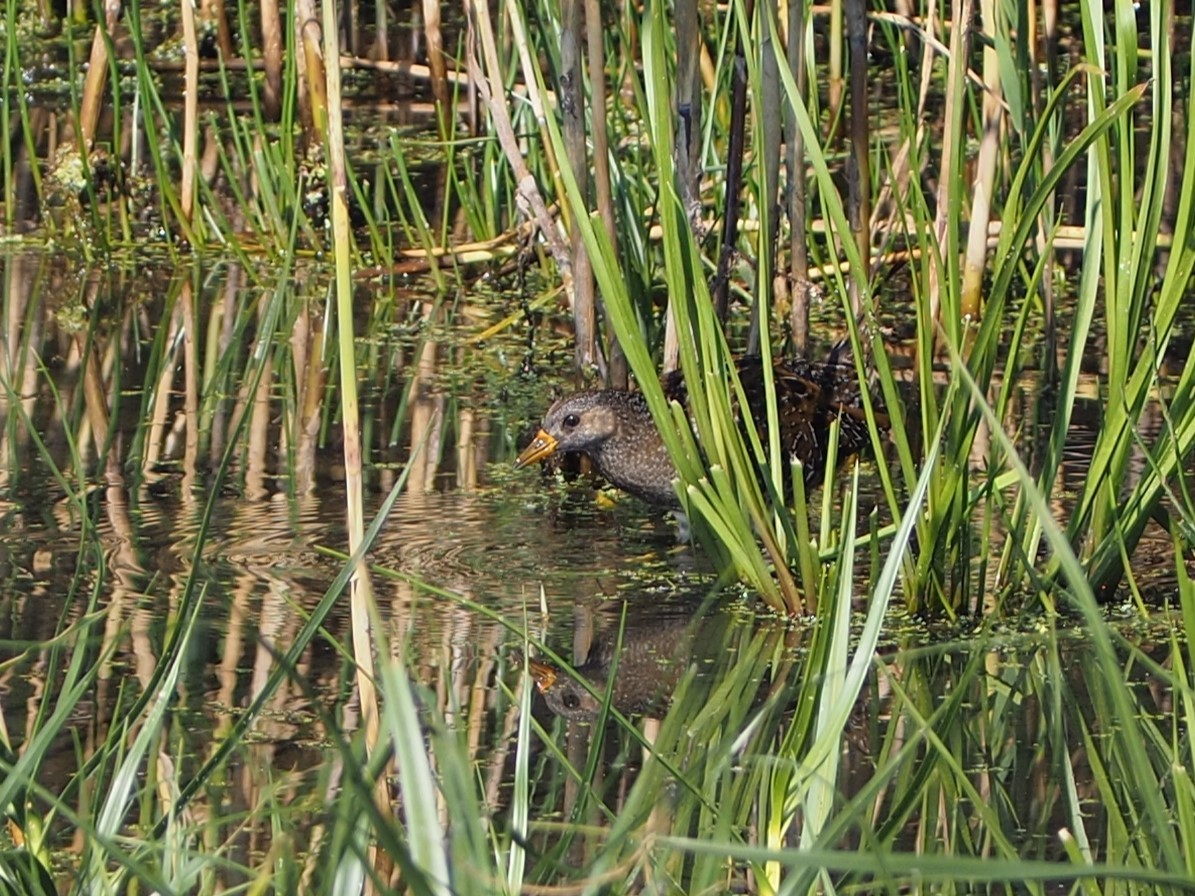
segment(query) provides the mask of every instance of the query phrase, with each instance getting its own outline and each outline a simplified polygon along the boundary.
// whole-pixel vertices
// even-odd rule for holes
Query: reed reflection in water
[[[820,680],[808,670],[814,635],[801,625],[758,617],[729,595],[700,610],[710,571],[649,509],[631,502],[599,510],[577,489],[571,498],[509,468],[517,433],[542,407],[542,387],[495,392],[486,377],[510,376],[487,355],[437,343],[424,329],[448,313],[426,298],[406,297],[372,325],[367,410],[374,508],[415,446],[435,446],[371,549],[389,658],[415,681],[429,752],[440,763],[445,735],[476,768],[480,814],[488,829],[506,830],[527,655],[557,677],[533,708],[530,842],[539,850],[531,879],[560,882],[642,866],[667,877],[748,886],[760,867],[744,856],[694,857],[663,837],[764,842],[752,822],[785,774],[803,794],[836,757],[835,813],[825,819],[821,843],[844,851],[879,841],[915,850],[937,831],[965,831],[977,848],[997,840],[1028,856],[1058,858],[1057,827],[1072,821],[1064,779],[1096,828],[1104,817],[1095,773],[1078,749],[1085,731],[1110,740],[1085,643],[1057,633],[995,640],[894,625],[834,749],[811,756]],[[151,705],[164,695],[170,710],[144,768],[151,816],[166,819],[186,788],[196,788],[178,822],[231,860],[219,887],[241,884],[270,858],[291,850],[313,881],[339,822],[335,807],[361,773],[351,760],[359,729],[344,601],[324,599],[343,566],[345,504],[337,473],[336,408],[327,405],[323,304],[289,282],[248,289],[244,271],[229,265],[203,276],[70,271],[35,256],[5,257],[5,320],[0,551],[3,722],[17,756],[27,755],[42,731],[53,732],[38,758],[37,782],[82,816],[108,795],[103,787]],[[1165,647],[1145,651],[1132,686],[1141,706],[1163,718],[1174,709]],[[908,774],[936,780],[938,798],[913,806],[897,798]],[[585,713],[555,715],[552,692],[577,676],[591,685],[570,691]],[[806,808],[792,806],[779,845],[801,843]],[[62,827],[55,842],[83,851],[86,835]],[[438,792],[441,825],[450,831],[450,805]],[[178,667],[177,685],[162,692],[168,670]],[[130,827],[138,820],[131,803],[119,817]]]

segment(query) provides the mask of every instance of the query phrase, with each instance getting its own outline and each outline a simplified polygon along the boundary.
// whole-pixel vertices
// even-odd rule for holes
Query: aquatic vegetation
[[[393,8],[325,5],[182,5],[172,9],[7,6],[3,101],[10,132],[0,151],[6,238],[0,378],[0,670],[1,892],[222,892],[421,892],[799,892],[927,888],[1141,892],[1190,887],[1195,824],[1190,735],[1195,511],[1187,481],[1195,433],[1195,356],[1189,351],[1195,161],[1189,16],[1169,2],[1075,7],[1064,32],[1036,8],[983,4],[923,5],[912,17],[862,5],[726,6],[468,2],[464,20],[392,22]],[[577,559],[627,535],[616,512],[554,518],[550,498],[509,485],[519,426],[545,405],[536,370],[637,390],[702,550],[675,556],[655,548],[598,571]],[[828,472],[859,448],[879,459],[821,484],[794,473],[776,360],[812,356],[845,338],[859,392],[816,428]],[[629,572],[648,555],[669,587],[720,579],[721,620],[702,652],[677,635],[668,665],[632,663],[634,604],[663,598]],[[463,526],[507,540],[467,562],[433,494],[447,482],[462,501],[489,480],[504,494]],[[527,668],[569,683],[584,717],[548,714]],[[627,682],[658,671],[667,699],[625,700]],[[1083,415],[1093,442],[1076,476],[1072,438]],[[326,493],[339,503],[316,527],[306,515]],[[422,36],[426,70],[396,55]],[[893,620],[910,613],[935,625],[904,635]],[[762,359],[754,380],[735,367],[744,352]],[[276,504],[285,526],[261,526],[261,506]],[[681,371],[684,408],[660,383]],[[1146,569],[1163,569],[1165,587],[1144,587]]]

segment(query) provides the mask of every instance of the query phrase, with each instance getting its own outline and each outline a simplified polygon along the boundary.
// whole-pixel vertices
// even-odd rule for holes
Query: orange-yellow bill
[[[549,690],[554,684],[558,674],[556,669],[552,666],[531,658],[527,660],[528,669],[532,677],[541,693]]]
[[[558,441],[541,428],[531,442],[520,454],[515,462],[515,469],[521,468],[531,463],[540,461],[550,456],[555,452]]]

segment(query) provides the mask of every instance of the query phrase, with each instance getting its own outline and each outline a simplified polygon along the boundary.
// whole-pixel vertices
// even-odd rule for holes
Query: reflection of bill
[[[597,717],[601,707],[601,702],[577,681],[563,673],[554,666],[531,658],[528,662],[529,672],[537,687],[551,709],[557,714],[569,719],[581,721],[588,721]],[[594,681],[595,688],[601,692],[600,682]]]

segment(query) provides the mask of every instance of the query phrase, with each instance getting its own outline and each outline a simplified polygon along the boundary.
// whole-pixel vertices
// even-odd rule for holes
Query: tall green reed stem
[[[357,690],[360,696],[367,754],[371,756],[379,749],[381,728],[374,659],[375,649],[371,620],[377,614],[370,576],[360,549],[364,537],[363,460],[356,376],[353,294],[351,274],[353,240],[349,220],[349,187],[344,145],[337,7],[335,0],[325,0],[323,7],[323,36],[328,108],[326,146],[329,163],[327,187],[331,203],[336,275],[336,300],[339,353],[341,418],[344,434],[347,515],[350,551],[357,556],[351,581],[351,614]],[[384,818],[390,816],[391,804],[385,775],[378,775],[373,793],[379,814]],[[389,868],[392,862],[374,847],[370,850],[377,868]]]

